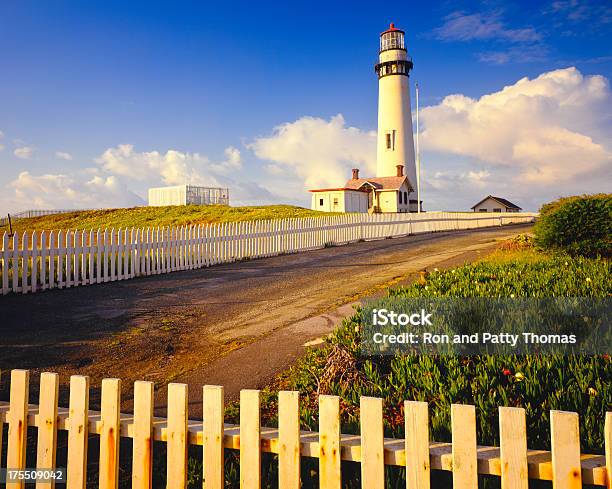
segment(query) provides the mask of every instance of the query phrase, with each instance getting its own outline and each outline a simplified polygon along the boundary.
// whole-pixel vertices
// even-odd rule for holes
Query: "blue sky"
[[[416,64],[411,79],[420,83],[423,108],[425,196],[430,209],[465,209],[489,193],[500,193],[529,209],[562,194],[609,190],[612,114],[609,81],[612,72],[612,6],[609,2],[560,0],[547,2],[400,2],[384,7],[368,2],[68,2],[7,1],[3,4],[0,25],[3,67],[0,73],[0,161],[1,213],[35,207],[90,207],[137,204],[145,196],[147,186],[193,181],[230,186],[235,203],[288,202],[309,205],[306,187],[319,184],[342,184],[351,166],[372,167],[372,131],[376,130],[377,80],[373,72],[379,34],[391,21],[406,31],[408,49]],[[502,89],[526,77],[531,80],[508,101]],[[533,122],[541,133],[536,139],[531,129],[521,134],[508,127],[514,121],[526,127]],[[473,127],[483,111],[501,126]],[[489,138],[489,130],[500,151],[481,152],[482,141]],[[472,138],[470,144],[460,140],[462,132]],[[491,116],[492,106],[507,114]],[[502,103],[488,104],[487,94]],[[569,151],[575,163],[563,160]],[[460,93],[461,99],[445,98]]]

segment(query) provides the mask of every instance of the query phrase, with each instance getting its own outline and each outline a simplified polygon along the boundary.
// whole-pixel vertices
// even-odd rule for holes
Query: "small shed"
[[[205,187],[190,185],[173,186],[154,188],[148,189],[148,206],[155,206],[186,205],[192,204],[195,205],[201,205],[218,204],[229,205],[229,189],[225,188],[209,187]]]
[[[474,212],[520,212],[522,208],[504,198],[489,195],[473,206],[471,207]]]

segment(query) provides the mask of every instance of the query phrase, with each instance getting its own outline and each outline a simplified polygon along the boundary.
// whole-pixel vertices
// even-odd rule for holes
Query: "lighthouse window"
[[[388,131],[386,134],[386,149],[389,150],[394,150],[395,148],[395,130],[391,130],[393,131]]]

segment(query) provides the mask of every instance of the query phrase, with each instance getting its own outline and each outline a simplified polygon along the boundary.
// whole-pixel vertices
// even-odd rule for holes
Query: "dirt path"
[[[340,320],[351,312],[351,305],[361,296],[375,293],[393,283],[410,279],[423,268],[452,266],[471,260],[493,248],[495,241],[527,230],[530,226],[522,225],[465,232],[441,233],[361,243],[297,254],[232,264],[68,290],[0,297],[0,369],[18,368],[58,372],[61,377],[61,400],[66,403],[68,376],[75,373],[90,375],[92,384],[92,405],[97,403],[97,388],[102,377],[123,378],[124,406],[129,406],[133,380],[155,380],[158,393],[157,405],[164,410],[164,385],[171,381],[187,382],[191,385],[190,400],[193,406],[189,413],[198,416],[200,409],[201,384],[224,384],[228,397],[234,399],[240,388],[260,388],[304,352],[304,343],[327,334]],[[33,375],[32,399],[36,398],[37,375]]]

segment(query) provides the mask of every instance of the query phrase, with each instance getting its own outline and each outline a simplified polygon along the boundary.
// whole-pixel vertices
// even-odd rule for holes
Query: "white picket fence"
[[[207,225],[88,231],[36,231],[10,236],[5,232],[2,238],[1,265],[0,273],[3,295],[13,292],[25,293],[57,288],[67,288],[182,270],[206,267],[217,264],[304,251],[364,240],[372,240],[439,231],[460,230],[532,222],[537,214],[531,213],[453,213],[438,212],[418,214],[356,214],[263,221],[249,221]]]

